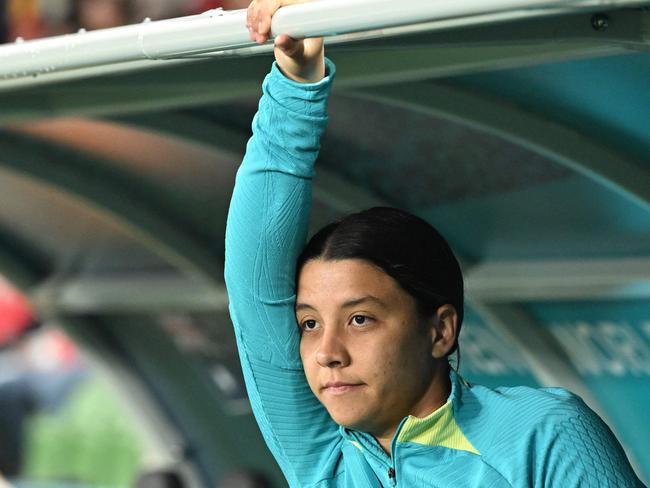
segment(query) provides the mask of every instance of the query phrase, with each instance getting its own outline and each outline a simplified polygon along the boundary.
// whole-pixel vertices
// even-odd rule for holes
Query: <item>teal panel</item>
[[[465,311],[465,320],[461,329],[460,344],[461,359],[460,370],[463,377],[472,383],[480,384],[490,387],[524,385],[534,387],[540,386],[534,377],[530,368],[524,358],[508,340],[495,330],[485,324],[483,320],[472,310],[468,308]]]
[[[418,213],[429,220],[447,237],[458,252],[475,259],[518,259],[622,257],[643,256],[650,254],[650,217],[639,207],[625,198],[596,184],[583,177],[578,176],[558,181],[540,184],[529,188],[418,209]]]
[[[562,345],[607,415],[620,440],[632,453],[637,462],[641,475],[650,481],[650,452],[647,448],[650,431],[649,410],[650,398],[650,301],[631,301],[626,302],[577,302],[537,304],[528,306],[530,313],[547,326]]]
[[[521,69],[501,71],[463,77],[456,80],[462,85],[512,101],[528,110],[582,129],[601,140],[632,154],[650,164],[650,91],[647,84],[650,79],[650,53],[634,53],[629,55],[581,60],[543,65]]]

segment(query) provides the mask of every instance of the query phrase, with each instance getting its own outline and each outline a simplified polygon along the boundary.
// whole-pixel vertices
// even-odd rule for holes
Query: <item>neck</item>
[[[397,428],[393,429],[392,433],[386,436],[375,436],[375,438],[384,451],[390,456],[392,455],[391,448],[392,439],[393,437],[396,429]]]
[[[407,414],[414,417],[421,418],[426,417],[445,404],[447,401],[451,392],[451,385],[448,368],[440,368],[422,397],[410,410]],[[381,433],[373,434],[378,443],[389,456],[391,455],[391,444],[397,429],[403,418],[399,418],[390,428]]]

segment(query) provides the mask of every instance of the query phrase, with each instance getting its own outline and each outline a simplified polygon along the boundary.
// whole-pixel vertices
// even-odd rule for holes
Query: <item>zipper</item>
[[[396,484],[396,476],[395,469],[391,467],[388,470],[388,477],[390,481],[392,486],[395,486]]]
[[[374,452],[373,453],[375,445],[368,448],[364,446],[363,449],[364,454],[369,456],[375,459],[382,466],[387,470],[389,485],[391,487],[395,487],[397,483],[396,476],[396,470],[395,472],[393,457],[389,457],[384,453],[383,457]],[[382,449],[377,444],[376,449]],[[385,457],[389,459],[389,461],[386,460]]]
[[[388,469],[388,478],[390,483],[393,487],[397,485],[396,466],[395,462],[397,453],[397,439],[402,429],[403,425],[408,419],[408,417],[404,417],[398,426],[394,434],[393,438],[391,442],[391,454],[390,459],[391,465]]]
[[[406,417],[401,421],[396,430],[393,438],[391,442],[391,455],[387,456],[384,454],[389,459],[389,463],[370,449],[363,447],[363,451],[372,457],[376,459],[379,463],[384,465],[387,469],[388,479],[391,487],[397,486],[397,476],[395,464],[397,441],[397,439],[404,423],[409,419]],[[381,447],[376,443],[376,448],[381,449]],[[363,442],[359,438],[358,440],[363,446]]]
[[[363,452],[367,455],[372,457],[385,467],[388,473],[388,481],[392,487],[397,485],[397,474],[393,465],[393,460],[391,455],[390,462],[386,462],[386,460],[376,454],[370,449],[363,447]]]

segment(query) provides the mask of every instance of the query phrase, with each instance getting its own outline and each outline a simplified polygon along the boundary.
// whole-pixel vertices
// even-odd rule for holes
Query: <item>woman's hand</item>
[[[323,38],[312,38],[300,40],[294,39],[285,34],[280,34],[274,40],[275,47],[274,54],[279,67],[286,76],[294,81],[306,83],[320,81],[325,75]],[[269,39],[272,17],[279,8],[290,4],[304,3],[310,0],[253,0],[247,10],[247,26],[251,39],[260,44],[264,43]]]

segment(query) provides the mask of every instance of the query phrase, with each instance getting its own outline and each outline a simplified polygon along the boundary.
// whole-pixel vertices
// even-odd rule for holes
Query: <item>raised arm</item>
[[[252,407],[265,439],[291,486],[304,486],[334,476],[336,446],[340,439],[337,427],[309,389],[299,357],[299,332],[295,320],[295,262],[305,242],[310,211],[313,168],[327,120],[326,110],[334,66],[328,62],[326,73],[321,41],[316,40],[307,45],[295,42],[285,36],[276,40],[283,48],[276,49],[276,62],[263,84],[263,95],[253,122],[253,136],[248,143],[245,157],[238,172],[227,223],[225,276],[242,366]],[[303,71],[305,84],[294,81],[301,74],[285,63],[277,51],[305,68],[300,56],[307,56],[323,69],[314,71],[319,81],[309,79],[309,73]]]

